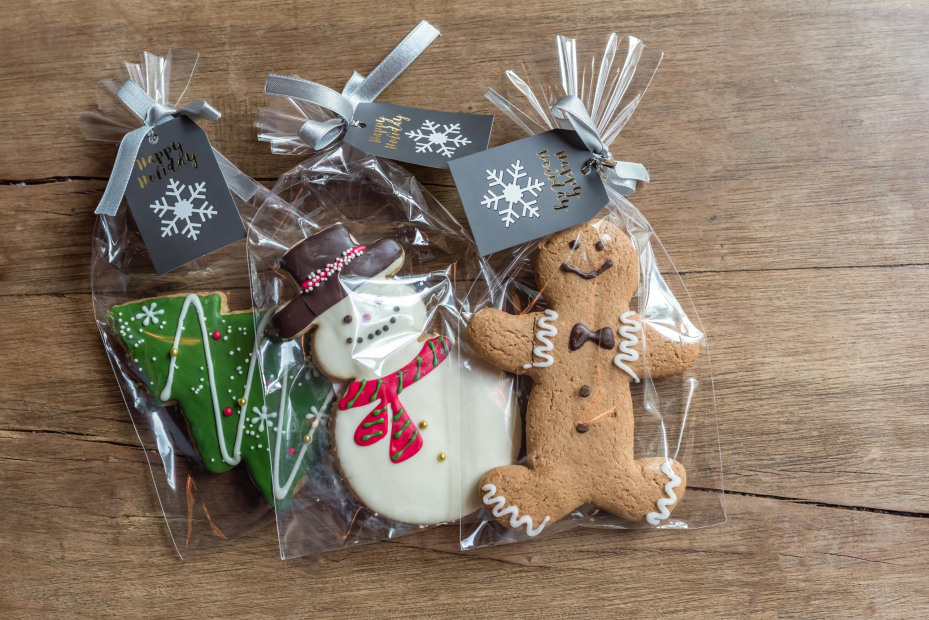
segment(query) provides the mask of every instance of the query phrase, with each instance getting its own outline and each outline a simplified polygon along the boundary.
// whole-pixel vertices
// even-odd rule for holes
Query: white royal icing
[[[452,345],[448,358],[426,376],[404,388],[398,397],[414,425],[426,420],[428,427],[419,429],[424,444],[417,454],[399,463],[390,461],[389,438],[364,447],[355,443],[354,432],[379,402],[356,402],[354,407],[336,412],[333,428],[335,449],[339,466],[354,494],[370,509],[387,518],[407,523],[432,524],[455,520],[480,508],[476,491],[481,477],[490,469],[514,463],[521,441],[521,430],[515,406],[515,393],[501,389],[501,373],[478,359],[470,357],[466,367]],[[421,293],[399,279],[372,278],[317,318],[312,347],[315,361],[326,374],[346,380],[376,380],[405,366],[421,352],[430,315],[423,301],[429,291]],[[445,460],[437,459],[440,452],[445,452]]]
[[[528,536],[533,537],[537,536],[543,529],[550,519],[550,517],[546,515],[538,527],[533,527],[533,523],[532,519],[528,514],[518,518],[519,512],[518,506],[513,505],[504,509],[507,500],[501,495],[496,497],[497,489],[493,484],[488,483],[483,486],[482,490],[487,492],[483,497],[483,503],[489,507],[494,506],[491,510],[492,514],[496,517],[501,518],[509,514],[510,516],[510,528],[515,529],[525,525]]]
[[[523,368],[540,367],[548,367],[552,365],[553,361],[553,356],[549,353],[553,348],[553,344],[550,339],[557,335],[557,328],[551,322],[558,319],[558,313],[551,309],[546,309],[543,316],[538,319],[537,324],[537,330],[535,336],[542,344],[534,348],[533,352],[535,356],[542,358],[542,361],[525,364]]]
[[[239,420],[232,454],[227,450],[219,399],[217,393],[211,352],[209,344],[210,338],[207,330],[205,313],[199,297],[194,293],[186,297],[181,310],[172,347],[178,349],[188,309],[193,306],[197,314],[205,357],[218,440],[221,454],[224,462],[232,467],[241,461],[241,446],[247,418],[246,410],[247,403],[239,408]],[[297,472],[309,445],[305,443],[302,447],[286,484],[282,486],[278,484],[279,478],[279,450],[275,450],[275,461],[272,470],[272,482],[276,499],[283,499]],[[260,341],[256,335],[249,363],[243,394],[247,395],[250,391],[254,376]],[[277,429],[278,445],[284,424],[282,410],[277,414],[268,414],[265,406],[260,409],[253,408],[253,412],[257,414],[262,426],[275,416],[278,421]],[[168,377],[164,388],[160,395],[162,401],[170,401],[174,375],[177,365],[178,356],[173,356],[170,363]],[[272,314],[268,312],[259,323],[256,334],[263,334]],[[286,406],[289,414],[289,399],[285,397],[282,401],[282,409]],[[288,394],[285,387],[281,394]],[[286,374],[283,382],[286,387]]]
[[[630,375],[637,384],[640,380],[636,373],[624,362],[633,363],[639,359],[639,354],[635,347],[639,344],[639,339],[636,333],[642,331],[642,326],[640,322],[632,318],[636,314],[632,311],[628,311],[619,316],[624,325],[619,328],[618,332],[620,336],[621,340],[619,347],[620,352],[615,356],[613,361],[616,366]]]
[[[670,461],[666,460],[662,465],[660,469],[669,479],[664,488],[665,494],[669,497],[658,499],[657,504],[658,512],[651,512],[646,515],[646,521],[653,526],[657,526],[661,520],[667,519],[670,515],[668,506],[673,505],[677,500],[677,496],[673,490],[681,485],[682,480],[674,471]]]

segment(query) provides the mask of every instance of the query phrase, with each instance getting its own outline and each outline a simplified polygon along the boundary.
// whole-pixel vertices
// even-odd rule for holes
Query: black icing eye
[[[393,310],[394,312],[398,312],[400,311],[400,307],[398,306],[394,306]]]
[[[391,323],[395,323],[396,322],[396,318],[394,317],[393,316],[390,320]]]
[[[570,249],[574,250],[578,249],[579,245],[580,245],[578,241],[577,240],[573,240],[569,242],[569,245]]]
[[[359,344],[363,343],[363,338],[359,337],[357,339],[357,343]]]
[[[387,332],[389,330],[389,326],[386,325],[382,328],[384,332]]]
[[[374,334],[368,334],[368,339],[370,340],[374,338]]]
[[[345,315],[343,319],[343,323],[347,324],[351,323],[353,319],[352,318],[350,315]]]
[[[353,340],[352,338],[347,338],[346,340],[346,344],[352,344]]]
[[[598,241],[595,245],[595,249],[598,251],[603,251],[605,247],[605,246],[602,240]]]

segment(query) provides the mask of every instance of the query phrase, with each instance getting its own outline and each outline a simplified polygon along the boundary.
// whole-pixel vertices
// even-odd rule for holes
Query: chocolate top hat
[[[344,298],[349,285],[340,276],[360,277],[364,278],[392,274],[402,265],[404,254],[402,247],[393,239],[381,239],[368,246],[360,245],[341,223],[321,231],[294,245],[282,258],[280,264],[293,278],[300,288],[300,294],[280,309],[272,319],[272,325],[280,336],[286,340],[304,335],[316,318]]]

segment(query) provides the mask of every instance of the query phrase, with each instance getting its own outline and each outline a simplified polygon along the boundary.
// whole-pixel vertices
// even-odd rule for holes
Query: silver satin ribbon
[[[590,166],[597,167],[607,186],[625,197],[634,195],[637,181],[649,182],[649,175],[646,168],[641,164],[614,160],[582,101],[576,95],[567,95],[559,100],[552,108],[552,113],[556,118],[566,120],[577,133],[592,155],[591,159],[582,171],[586,174]]]
[[[120,143],[110,178],[104,193],[95,211],[96,214],[114,216],[117,212],[128,185],[139,149],[146,136],[157,126],[181,115],[194,119],[214,121],[221,117],[221,113],[202,98],[178,110],[157,102],[141,87],[130,79],[117,91],[117,96],[143,122],[142,126],[126,134]],[[243,174],[230,162],[214,149],[221,170],[231,190],[246,201],[257,191]]]
[[[317,105],[335,113],[337,117],[325,121],[307,120],[298,132],[299,137],[315,150],[320,150],[341,138],[348,126],[352,123],[355,107],[360,103],[371,102],[415,60],[440,34],[439,30],[426,21],[421,21],[405,38],[366,78],[355,71],[340,93],[320,84],[294,77],[272,74],[268,76],[265,88],[266,95],[285,97]]]

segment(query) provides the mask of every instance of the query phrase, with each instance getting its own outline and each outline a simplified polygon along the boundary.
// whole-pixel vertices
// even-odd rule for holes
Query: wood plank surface
[[[724,617],[922,617],[929,614],[929,492],[922,483],[929,431],[929,333],[922,324],[929,311],[929,210],[927,88],[929,5],[911,0],[713,2],[589,2],[571,8],[533,0],[507,9],[502,4],[429,1],[388,5],[374,0],[325,6],[288,0],[176,2],[46,0],[0,6],[0,312],[0,617],[265,617],[296,613],[309,617]],[[113,162],[114,146],[84,141],[74,117],[95,105],[94,84],[144,49],[162,53],[174,44],[203,53],[187,97],[206,97],[225,114],[206,128],[217,148],[267,185],[299,160],[270,155],[252,127],[267,72],[295,73],[338,88],[353,70],[368,72],[420,18],[435,22],[444,34],[384,94],[381,100],[441,109],[494,112],[482,93],[530,51],[560,33],[604,37],[612,27],[636,35],[667,54],[642,104],[614,147],[614,155],[646,163],[654,180],[635,196],[681,271],[711,340],[729,523],[691,532],[573,531],[537,541],[464,553],[457,549],[457,529],[447,528],[328,555],[319,561],[279,561],[273,525],[219,549],[180,561],[171,545],[142,450],[110,371],[93,319],[89,278],[92,213]],[[414,168],[416,175],[459,217],[462,210],[447,172]],[[521,137],[502,115],[496,120],[493,144]],[[689,491],[709,498],[718,488]]]

